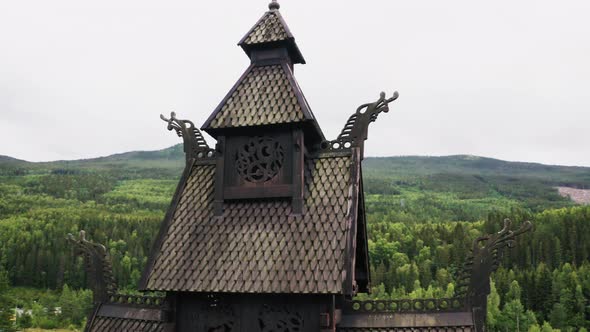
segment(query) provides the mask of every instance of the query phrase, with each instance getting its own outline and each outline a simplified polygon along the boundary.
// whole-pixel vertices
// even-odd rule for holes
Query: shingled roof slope
[[[153,266],[147,270],[144,289],[169,291],[252,293],[343,293],[346,282],[351,282],[350,276],[349,257],[345,257],[355,210],[352,205],[358,204],[354,187],[358,185],[358,172],[350,171],[359,164],[351,156],[339,156],[307,159],[305,173],[304,211],[302,215],[291,215],[291,203],[285,200],[229,201],[225,203],[223,217],[213,216],[213,205],[215,165],[193,165],[168,225],[164,225],[163,234]]]
[[[94,311],[90,316],[84,332],[118,332],[122,331],[131,332],[161,332],[168,331],[171,324],[165,321],[166,314],[164,308],[158,306],[146,304],[123,304],[101,303],[96,305]]]
[[[283,41],[294,37],[293,36],[278,10],[271,10],[266,12],[254,26],[242,39],[239,43],[239,45],[249,45]]]
[[[123,331],[130,332],[164,332],[165,323],[157,321],[150,321],[130,319],[126,318],[104,317],[95,317],[91,325],[85,330],[88,332],[119,332]]]
[[[205,123],[202,129],[214,129],[279,124],[301,122],[307,120],[315,120],[288,64],[276,64],[266,66],[250,66],[228,94]]]

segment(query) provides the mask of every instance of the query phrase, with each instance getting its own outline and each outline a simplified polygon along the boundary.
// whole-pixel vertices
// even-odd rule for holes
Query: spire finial
[[[269,5],[269,9],[272,10],[278,10],[280,8],[280,4],[276,1],[278,0],[272,0],[272,1]]]

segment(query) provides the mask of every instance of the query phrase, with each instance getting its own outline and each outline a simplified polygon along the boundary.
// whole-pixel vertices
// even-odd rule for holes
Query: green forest
[[[488,327],[490,331],[587,331],[590,327],[590,230],[590,206],[579,205],[557,194],[556,186],[590,189],[590,168],[555,166],[510,162],[471,156],[409,157],[368,158],[362,163],[368,223],[372,292],[358,297],[381,299],[446,297],[454,295],[456,276],[470,250],[472,241],[482,234],[499,231],[505,218],[510,218],[516,226],[526,220],[534,222],[534,231],[521,237],[513,250],[507,251],[502,264],[492,278],[492,292],[488,299]],[[134,292],[153,241],[172,197],[184,163],[182,147],[178,145],[161,151],[135,152],[88,160],[33,163],[0,156],[0,332],[33,327],[46,329],[61,328],[74,330],[82,328],[91,306],[92,294],[87,290],[82,259],[76,256],[66,240],[67,234],[85,230],[89,239],[106,245],[112,259],[114,272],[121,290]]]

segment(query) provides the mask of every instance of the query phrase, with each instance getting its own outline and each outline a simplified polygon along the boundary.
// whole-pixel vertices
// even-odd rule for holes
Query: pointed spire
[[[216,138],[225,134],[237,128],[250,128],[264,126],[288,125],[303,128],[306,136],[306,142],[317,143],[324,141],[324,136],[294,76],[293,71],[294,64],[304,64],[305,60],[298,48],[294,38],[279,11],[280,5],[276,0],[269,3],[269,8],[238,44],[251,59],[251,64],[242,76],[202,126],[201,129]]]
[[[269,9],[247,33],[240,41],[238,45],[242,47],[249,57],[253,53],[251,51],[284,48],[288,51],[292,63],[300,63],[304,65],[305,61],[288,26],[279,11],[280,5],[276,0],[272,0],[268,6]]]
[[[269,10],[276,10],[280,9],[280,4],[276,1],[278,0],[272,0],[272,1],[269,5]]]

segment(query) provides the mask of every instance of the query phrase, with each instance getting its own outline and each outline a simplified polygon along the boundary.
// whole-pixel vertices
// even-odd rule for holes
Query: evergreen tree
[[[563,304],[559,303],[555,303],[551,312],[549,316],[551,325],[557,328],[565,328],[568,320],[568,315],[567,310]]]
[[[570,320],[570,325],[572,326],[581,327],[587,324],[586,319],[586,300],[583,293],[581,285],[577,284],[575,289],[574,298],[573,309],[572,316]]]
[[[541,332],[554,332],[554,330],[553,328],[549,322],[545,321],[541,328]]]
[[[490,331],[498,330],[497,329],[499,325],[499,321],[501,316],[500,305],[501,300],[496,288],[495,283],[492,279],[490,282],[490,294],[487,299],[487,325]]]
[[[525,311],[524,307],[520,301],[516,299],[509,302],[505,305],[501,317],[499,321],[499,330],[504,331],[527,331],[532,326],[537,323],[534,314],[530,311]]]
[[[537,267],[535,271],[534,289],[533,296],[532,295],[533,300],[531,304],[532,309],[538,313],[541,320],[547,320],[553,303],[551,298],[552,290],[552,277],[550,272],[547,267],[544,263],[540,263]]]
[[[13,301],[9,298],[7,293],[10,286],[7,273],[0,263],[0,331],[4,331],[8,332],[15,331],[15,327],[12,318],[14,314],[14,310]]]
[[[63,287],[58,303],[61,308],[62,326],[68,326],[72,324],[76,326],[80,326],[88,311],[91,305],[90,291],[78,291],[72,290],[67,284]]]
[[[513,280],[510,285],[509,289],[506,295],[506,300],[507,302],[516,300],[520,301],[521,299],[521,295],[522,293],[521,288],[517,280]]]
[[[529,329],[528,332],[541,332],[541,327],[537,324],[532,325]]]

